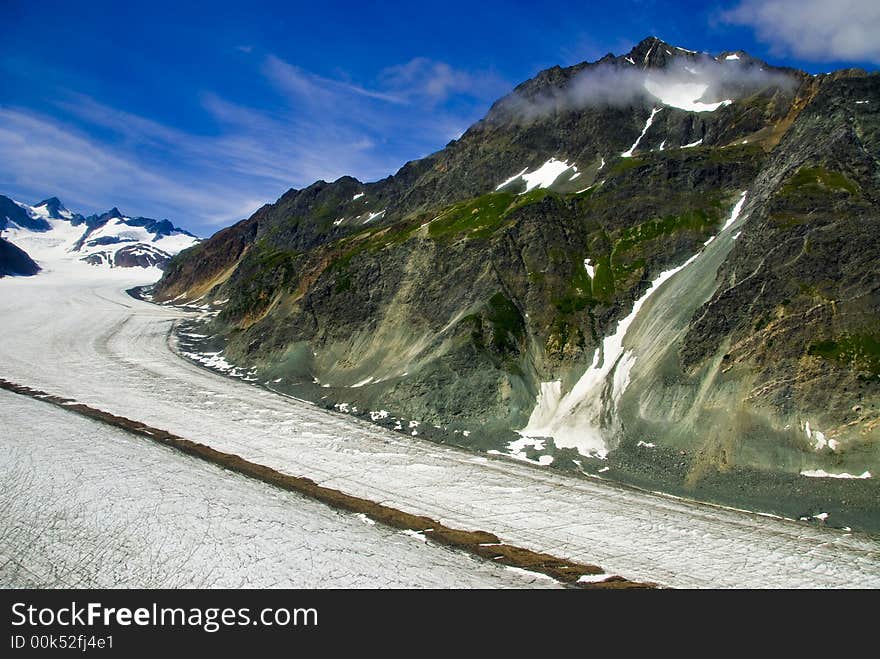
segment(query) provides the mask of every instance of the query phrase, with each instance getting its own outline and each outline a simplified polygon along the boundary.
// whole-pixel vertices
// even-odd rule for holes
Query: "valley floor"
[[[6,279],[0,285],[0,312],[4,321],[4,339],[0,344],[0,377],[114,413],[344,492],[439,520],[450,527],[491,531],[507,542],[605,568],[607,572],[673,587],[880,587],[880,538],[719,508],[639,492],[597,480],[579,479],[410,438],[210,372],[178,357],[169,347],[172,325],[183,312],[135,300],[123,293],[126,287],[147,282],[128,271],[97,278],[90,268],[69,264],[31,278]],[[134,555],[159,556],[177,524],[194,530],[179,537],[180,564],[158,565],[158,580],[169,585],[313,585],[337,585],[523,585],[517,574],[481,565],[468,556],[433,547],[405,545],[416,540],[222,471],[35,401],[4,393],[0,398],[2,473],[36,497],[47,497],[46,514],[95,543],[94,516],[106,516],[137,539],[108,549],[108,561],[119,564]],[[13,511],[0,522],[1,562],[27,563],[36,583],[46,583],[45,562],[59,552],[76,564],[63,542],[36,543],[9,535],[14,520],[42,515],[39,506],[12,507],[13,488],[4,488],[0,509]],[[403,543],[387,567],[371,561],[371,554]],[[131,528],[127,521],[150,506],[150,529]],[[241,567],[246,545],[260,560],[253,574]],[[0,570],[0,584],[25,586],[27,579]],[[103,586],[118,583],[110,570],[92,582]],[[206,553],[198,544],[208,526],[213,550]],[[306,566],[314,572],[299,582],[289,577]],[[107,491],[103,504],[90,494],[100,484]],[[179,582],[161,577],[172,572],[194,575]],[[216,553],[217,558],[203,581],[196,577]],[[277,544],[284,544],[291,555],[279,558]],[[134,574],[153,573],[136,565]]]

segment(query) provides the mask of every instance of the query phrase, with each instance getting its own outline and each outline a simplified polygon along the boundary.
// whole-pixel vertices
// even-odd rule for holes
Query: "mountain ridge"
[[[153,293],[157,301],[204,299],[219,312],[204,331],[225,358],[291,394],[365,413],[404,431],[403,418],[419,421],[421,434],[566,470],[613,468],[611,474],[668,489],[702,487],[728,501],[735,472],[758,490],[780,474],[878,468],[878,390],[873,338],[880,304],[864,272],[875,266],[878,195],[875,177],[880,76],[853,69],[817,76],[769,65],[738,50],[711,57],[648,38],[624,55],[541,72],[492,105],[487,115],[444,148],[373,184],[346,177],[289,192],[172,261]],[[813,248],[829,263],[835,238],[830,226],[857,240],[839,240],[837,273],[828,281],[807,256]],[[785,246],[786,270],[761,258],[767,244]],[[829,410],[821,393],[845,379],[857,392],[838,391]],[[796,327],[801,330],[777,337],[781,327]],[[551,429],[541,436],[526,432],[529,428]]]
[[[41,259],[53,260],[65,253],[76,256],[90,265],[117,267],[163,267],[173,255],[199,240],[190,232],[177,228],[168,219],[158,220],[143,217],[129,218],[115,206],[104,213],[85,216],[69,211],[57,197],[50,197],[30,206],[0,194],[0,231],[6,231],[10,240],[24,245]]]

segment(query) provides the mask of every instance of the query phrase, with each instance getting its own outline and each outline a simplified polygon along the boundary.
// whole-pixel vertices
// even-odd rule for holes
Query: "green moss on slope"
[[[815,343],[809,347],[808,354],[848,365],[857,370],[864,370],[869,372],[873,375],[880,375],[880,337],[869,335],[847,335],[837,340],[828,340]]]
[[[621,231],[614,245],[614,254],[622,253],[630,250],[642,243],[664,236],[670,235],[683,230],[692,230],[698,232],[705,232],[713,225],[718,222],[718,216],[700,208],[690,209],[679,215],[669,215],[662,218],[656,218]]]
[[[510,300],[500,293],[496,293],[490,298],[487,307],[486,319],[492,324],[492,345],[502,353],[516,352],[518,341],[525,335],[525,324],[518,308]]]
[[[430,237],[434,239],[442,239],[461,236],[474,239],[487,238],[504,225],[517,210],[542,201],[548,196],[559,198],[558,194],[545,189],[537,189],[525,194],[519,195],[507,192],[494,192],[447,207],[429,224],[428,231]]]
[[[858,185],[842,174],[838,172],[819,167],[802,167],[783,186],[779,194],[783,196],[802,195],[822,195],[843,192],[853,195],[859,194]]]

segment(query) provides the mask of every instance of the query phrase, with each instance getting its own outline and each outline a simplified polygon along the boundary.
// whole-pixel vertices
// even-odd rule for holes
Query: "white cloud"
[[[454,68],[447,63],[422,57],[417,57],[404,64],[387,68],[380,75],[380,79],[384,86],[403,97],[415,101],[425,101],[431,104],[443,103],[451,97],[457,95],[464,95],[480,99],[493,99],[509,89],[508,84],[500,78],[488,72],[473,73]]]
[[[815,61],[867,61],[880,64],[880,2],[873,0],[743,0],[737,7],[722,14],[722,20],[730,23],[749,26],[755,29],[759,39],[769,44],[779,53],[789,53],[802,58]]]

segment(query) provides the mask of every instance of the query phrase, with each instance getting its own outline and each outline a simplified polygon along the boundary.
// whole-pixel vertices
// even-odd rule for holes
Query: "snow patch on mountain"
[[[526,168],[502,182],[496,187],[496,191],[521,180],[525,183],[524,193],[540,188],[548,188],[558,181],[562,182],[563,176],[570,173],[565,182],[575,179],[580,173],[575,165],[553,157],[531,172]]]
[[[746,200],[747,191],[743,191],[741,194],[739,199],[735,205],[729,217],[726,221],[721,230],[724,231],[734,223],[739,217]]]
[[[842,473],[830,473],[820,469],[816,470],[804,470],[800,472],[801,476],[817,478],[857,479],[868,479],[872,477],[871,472],[865,471],[859,475],[855,475],[844,472]]]
[[[591,280],[595,278],[595,267],[591,264],[591,260],[587,257],[584,261],[584,266]]]
[[[698,252],[682,264],[661,273],[651,284],[647,291],[635,302],[629,315],[619,321],[614,333],[605,337],[601,346],[596,351],[591,365],[567,394],[562,394],[560,381],[543,382],[533,410],[526,427],[517,431],[522,437],[535,438],[553,438],[557,447],[571,447],[585,456],[606,459],[609,450],[603,435],[599,418],[604,410],[602,393],[606,386],[606,378],[612,375],[612,401],[616,405],[629,383],[629,374],[636,358],[625,348],[623,341],[628,329],[649,297],[659,289],[663,283],[685,268],[698,257]]]
[[[366,224],[373,220],[377,218],[381,218],[385,213],[385,209],[375,212],[369,212],[368,216],[363,222],[363,224]]]
[[[662,108],[654,108],[647,120],[642,132],[630,148],[626,152],[621,153],[621,157],[627,158],[632,157],[634,152],[652,124],[655,116]]]
[[[570,165],[566,162],[551,158],[535,171],[523,174],[522,178],[526,181],[526,193],[537,188],[545,188],[549,187],[564,173],[570,169],[577,174],[577,170],[574,165]]]
[[[706,82],[692,82],[665,80],[649,77],[644,80],[644,88],[665,105],[693,112],[711,112],[733,103],[732,99],[728,99],[713,103],[707,103],[700,100],[710,85]]]

